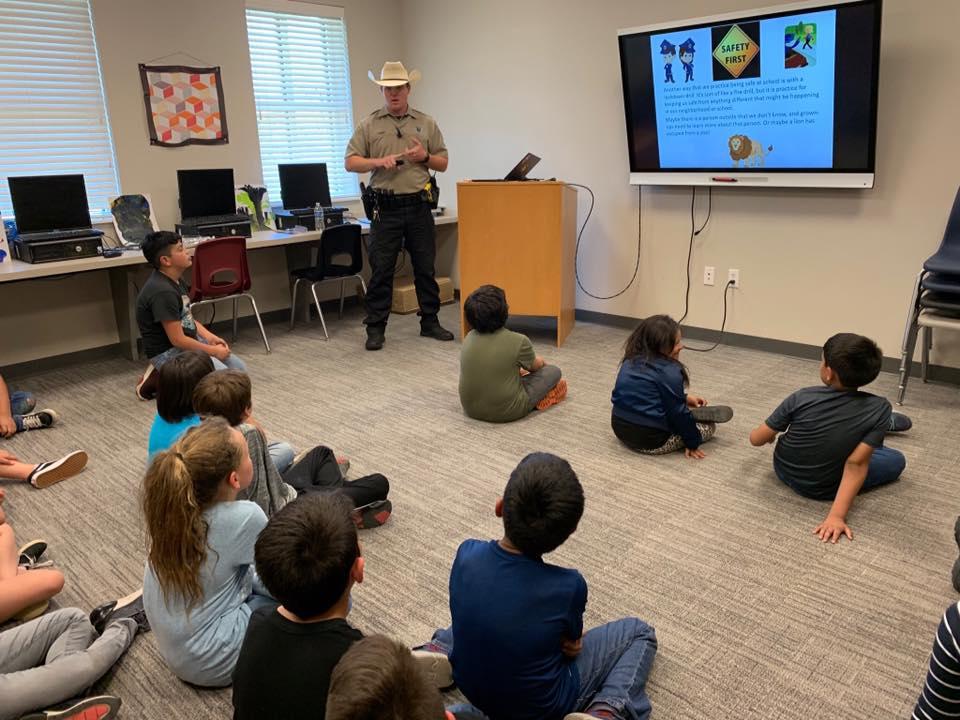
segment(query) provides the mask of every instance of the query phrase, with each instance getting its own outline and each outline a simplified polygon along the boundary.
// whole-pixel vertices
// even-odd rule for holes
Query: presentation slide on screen
[[[733,24],[725,24],[652,35],[655,105],[660,168],[830,168],[833,164],[836,10],[829,10]]]

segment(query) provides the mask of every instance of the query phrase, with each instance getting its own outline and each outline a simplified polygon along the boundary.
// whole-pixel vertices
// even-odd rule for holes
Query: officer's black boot
[[[385,326],[381,325],[367,325],[367,339],[365,345],[366,350],[371,351],[378,350],[383,347],[385,340]]]
[[[428,337],[442,341],[453,341],[455,335],[441,326],[436,316],[425,317],[421,318],[421,336]]]

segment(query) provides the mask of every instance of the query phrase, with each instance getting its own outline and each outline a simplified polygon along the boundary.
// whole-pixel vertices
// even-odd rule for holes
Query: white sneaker
[[[55,461],[40,463],[29,475],[28,480],[35,488],[42,489],[73,476],[77,474],[85,468],[88,460],[87,454],[83,451],[74,451]]]
[[[433,686],[440,690],[451,687],[454,683],[451,666],[448,658],[445,654],[420,650],[413,650],[412,653],[417,664],[423,674]]]

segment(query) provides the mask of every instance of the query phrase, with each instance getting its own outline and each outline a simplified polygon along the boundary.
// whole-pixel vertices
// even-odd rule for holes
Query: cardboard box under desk
[[[401,314],[407,314],[415,312],[419,309],[413,278],[407,277],[397,277],[394,281],[391,312]],[[454,302],[454,290],[451,278],[447,277],[435,277],[438,284],[441,305]]]

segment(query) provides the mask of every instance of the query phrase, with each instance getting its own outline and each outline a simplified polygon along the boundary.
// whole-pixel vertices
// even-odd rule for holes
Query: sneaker
[[[135,391],[138,398],[145,401],[155,399],[157,392],[158,376],[152,363],[148,363],[147,369],[143,373],[136,386]]]
[[[139,632],[147,632],[151,630],[143,604],[143,589],[141,588],[126,596],[101,605],[93,609],[88,617],[90,622],[100,636],[111,622],[121,619],[128,618],[133,619],[137,624]]]
[[[381,350],[385,341],[385,328],[373,325],[367,325],[367,337],[365,345],[366,350],[371,351]]]
[[[45,409],[37,411],[21,416],[21,420],[24,431],[48,428],[57,422],[59,418],[56,412],[50,409]]]
[[[442,327],[437,321],[431,322],[421,323],[421,327],[420,336],[427,337],[440,341],[454,341],[454,334]]]
[[[35,540],[27,543],[20,548],[18,553],[19,557],[18,561],[18,565],[26,566],[32,568],[37,566],[40,558],[45,552],[48,546],[47,542],[42,540]]]
[[[118,696],[101,695],[83,699],[68,707],[61,710],[47,710],[23,716],[22,720],[107,720],[117,717],[122,702]]]
[[[23,622],[26,622],[38,618],[46,612],[50,604],[50,600],[46,599],[40,601],[21,610],[13,615],[12,619]]]
[[[351,515],[358,529],[369,529],[382,526],[386,523],[390,516],[392,511],[392,503],[388,500],[382,500],[373,502],[366,505],[357,507],[352,511]]]
[[[892,412],[887,432],[904,432],[912,428],[912,421],[909,416],[898,412]]]
[[[336,456],[336,461],[342,477],[346,480],[350,467],[350,460],[343,456]]]
[[[431,685],[439,690],[443,690],[452,687],[454,683],[452,672],[452,667],[447,656],[442,653],[419,650],[413,650],[412,654],[423,676],[427,678]]]
[[[547,394],[544,398],[537,403],[536,409],[542,411],[562,401],[567,396],[567,383],[565,379],[561,379]]]
[[[73,476],[77,474],[85,468],[88,460],[87,454],[82,451],[74,451],[55,461],[39,463],[26,479],[36,488],[42,489]]]
[[[730,421],[733,416],[733,410],[729,406],[717,405],[713,406],[708,405],[700,407],[691,408],[691,412],[696,422],[711,423],[725,423]]]

